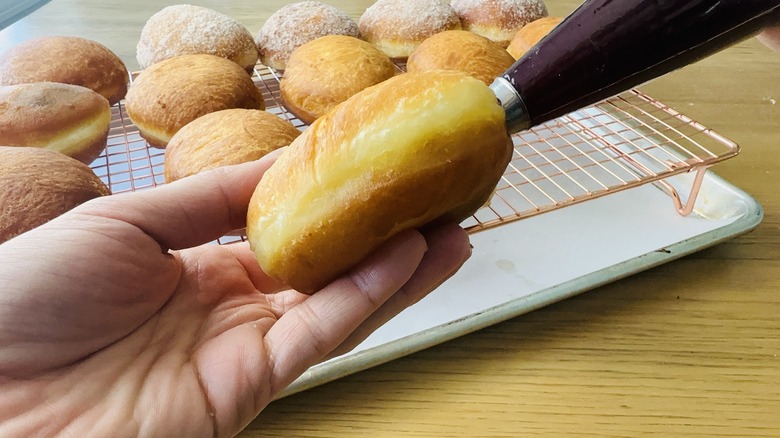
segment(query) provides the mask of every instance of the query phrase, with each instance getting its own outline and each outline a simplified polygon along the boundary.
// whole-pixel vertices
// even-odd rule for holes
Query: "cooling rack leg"
[[[707,166],[698,168],[688,197],[684,205],[678,192],[672,185],[665,181],[659,181],[658,184],[671,196],[677,212],[683,216],[687,216],[692,212],[705,175],[708,168]]]

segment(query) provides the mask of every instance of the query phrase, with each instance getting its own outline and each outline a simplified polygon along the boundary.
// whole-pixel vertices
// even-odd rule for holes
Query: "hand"
[[[68,435],[73,436],[232,436],[250,422],[282,389],[313,364],[354,347],[381,324],[428,293],[458,269],[470,252],[467,237],[458,226],[447,226],[422,234],[414,230],[397,235],[350,272],[310,297],[287,289],[262,273],[246,243],[198,246],[245,225],[246,209],[254,187],[275,158],[269,157],[257,162],[208,172],[148,191],[117,195],[91,201],[40,227],[0,245],[0,436]]]

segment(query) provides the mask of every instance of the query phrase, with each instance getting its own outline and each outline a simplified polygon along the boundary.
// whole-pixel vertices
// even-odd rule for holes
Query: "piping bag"
[[[510,135],[611,97],[680,67],[690,64],[755,34],[763,27],[780,21],[780,0],[587,0],[510,68],[504,75],[497,78],[491,86],[506,114],[506,124]]]

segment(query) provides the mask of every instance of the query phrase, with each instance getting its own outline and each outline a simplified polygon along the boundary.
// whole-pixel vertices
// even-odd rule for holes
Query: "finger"
[[[459,226],[453,224],[440,227],[424,233],[428,248],[417,270],[405,285],[389,299],[349,336],[346,340],[329,354],[329,358],[343,354],[353,349],[378,328],[407,308],[422,299],[456,273],[458,270],[471,255],[471,246],[466,232]]]
[[[367,318],[412,277],[426,250],[425,240],[419,232],[411,230],[402,233],[389,240],[348,274],[341,277],[288,311],[268,332],[265,346],[271,359],[271,394],[275,394],[285,387],[308,368],[318,362],[340,344]]]
[[[233,166],[222,167],[176,181],[150,190],[100,198],[82,205],[77,211],[84,213],[121,220],[137,227],[157,241],[164,250],[188,248],[215,240],[228,232],[245,226],[248,205],[253,192],[262,176],[273,163],[281,152],[276,151],[256,161]]]
[[[269,276],[262,270],[249,246],[248,242],[240,242],[222,246],[230,250],[238,262],[242,265],[255,288],[262,293],[274,293],[289,288],[284,283],[274,279]]]

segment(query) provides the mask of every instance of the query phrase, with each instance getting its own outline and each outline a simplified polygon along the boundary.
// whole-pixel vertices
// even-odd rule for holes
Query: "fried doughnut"
[[[251,247],[265,273],[301,292],[312,293],[351,268],[389,238],[404,230],[440,223],[458,223],[484,204],[499,180],[511,157],[511,143],[505,127],[505,114],[487,85],[463,73],[451,71],[401,74],[354,96],[319,119],[298,137],[265,174],[252,196],[248,212],[247,233]]]
[[[145,69],[157,62],[184,54],[209,54],[222,57],[237,63],[244,69],[251,72],[258,60],[258,53],[251,33],[239,22],[219,12],[207,8],[185,4],[167,6],[150,17],[143,28],[137,47],[136,56],[141,68]]]
[[[312,41],[295,50],[290,58],[280,85],[281,96],[286,107],[299,118],[307,123],[311,123],[336,105],[362,90],[392,77],[397,71],[389,57],[368,43],[353,37],[337,35],[330,35]]]
[[[228,109],[204,115],[186,125],[173,136],[165,151],[165,182],[171,182],[200,172],[218,167],[242,163],[256,160],[276,149],[289,145],[301,133],[291,123],[265,111],[245,109]]]
[[[231,108],[264,109],[264,99],[248,74],[237,64],[224,58],[206,54],[195,54],[178,56],[156,63],[141,72],[131,86],[126,99],[126,111],[131,120],[138,128],[142,137],[154,146],[164,148],[176,132],[188,123],[208,113]]]
[[[533,47],[563,20],[557,17],[546,17],[534,21],[522,27],[516,34],[510,43],[507,51],[512,55],[514,59],[518,59]]]
[[[66,84],[41,82],[8,86],[0,86],[0,145],[44,148],[62,153],[89,165],[105,148],[110,127],[111,113],[109,102],[102,96],[87,88]]]
[[[456,70],[466,73],[490,85],[496,77],[504,73],[516,60],[502,47],[486,38],[467,31],[459,30],[452,30],[437,34],[424,41],[410,56],[407,63],[407,72],[420,72],[434,70]]]
[[[0,147],[0,205],[4,206],[0,212],[0,243],[39,226],[75,207],[91,199],[111,194],[107,186],[100,180],[88,166],[74,159],[50,150],[24,147]]]
[[[430,36],[446,30],[461,29],[461,21],[449,2],[444,0],[379,0],[364,11],[359,21],[360,36],[394,59],[406,59],[414,49]]]
[[[358,27],[356,22],[345,13],[335,7],[315,1],[304,1],[284,6],[268,18],[256,36],[256,43],[259,49],[261,61],[264,65],[284,71],[288,59],[295,49],[318,38],[328,35],[342,35],[358,37]]]
[[[548,10],[543,0],[452,0],[452,6],[460,17],[464,29],[485,37],[499,44],[506,48],[518,30],[528,23],[548,15]]]
[[[106,47],[96,42],[82,38],[66,36],[50,36],[31,40],[12,48],[0,57],[0,85],[10,85],[39,82],[56,82],[81,86],[91,89],[106,98],[112,106],[120,101],[125,95],[129,78],[126,67],[119,57]]]

